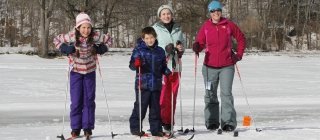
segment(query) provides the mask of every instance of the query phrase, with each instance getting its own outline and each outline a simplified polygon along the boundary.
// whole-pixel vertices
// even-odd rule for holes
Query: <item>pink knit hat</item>
[[[78,28],[81,24],[88,23],[92,26],[92,23],[90,18],[86,13],[82,12],[81,13],[77,15],[76,20],[76,24],[75,28]]]

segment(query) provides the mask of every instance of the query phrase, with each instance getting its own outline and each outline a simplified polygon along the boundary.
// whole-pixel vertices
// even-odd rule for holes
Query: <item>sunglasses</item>
[[[218,12],[222,12],[222,9],[214,9],[209,11],[211,12],[209,13],[213,13],[217,11]]]

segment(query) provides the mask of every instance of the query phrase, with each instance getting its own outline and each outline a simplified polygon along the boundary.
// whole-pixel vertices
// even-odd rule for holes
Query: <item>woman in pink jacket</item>
[[[222,4],[218,1],[212,1],[208,6],[208,10],[210,13],[210,19],[204,22],[197,35],[196,41],[193,45],[193,51],[197,54],[203,50],[205,50],[205,56],[203,65],[202,72],[204,79],[206,89],[205,100],[205,123],[208,130],[213,130],[217,129],[221,125],[222,131],[232,131],[236,128],[237,124],[236,117],[236,112],[234,108],[234,101],[232,93],[232,87],[234,76],[235,69],[234,66],[237,61],[241,60],[245,49],[245,39],[244,35],[236,24],[226,18],[222,17]],[[217,96],[217,92],[219,81],[220,83],[221,111],[221,116],[219,121],[219,101]],[[232,42],[232,38],[235,38],[237,42],[237,49],[234,53],[232,49],[233,44]]]

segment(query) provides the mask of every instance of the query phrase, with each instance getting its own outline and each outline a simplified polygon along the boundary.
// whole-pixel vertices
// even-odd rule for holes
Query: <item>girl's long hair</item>
[[[94,44],[94,37],[93,39],[94,35],[94,30],[95,29],[91,28],[91,31],[88,37],[88,39],[87,44],[90,45]],[[78,39],[82,36],[81,35],[79,30],[76,30],[75,34],[76,40],[76,45],[81,44],[80,40]],[[81,25],[77,28],[79,29],[81,26]]]
[[[88,46],[92,46],[94,43],[94,30],[95,29],[91,28],[91,31],[88,37],[87,44]],[[80,29],[81,25],[78,27],[79,28],[75,30],[75,40],[76,38],[75,46],[77,46],[81,44],[80,38],[81,36],[79,29]],[[80,55],[78,48],[76,51],[76,56],[79,57]]]

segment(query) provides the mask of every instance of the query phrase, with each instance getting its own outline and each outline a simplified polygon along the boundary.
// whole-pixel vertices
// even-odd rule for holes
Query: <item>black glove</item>
[[[198,53],[202,50],[201,49],[199,42],[195,42],[193,45],[193,48],[192,48],[194,52]]]
[[[182,43],[179,39],[176,43],[176,45],[181,45]]]
[[[75,53],[75,46],[73,45],[68,45],[64,43],[62,43],[60,47],[60,52],[67,55],[74,53]]]
[[[174,48],[174,44],[173,43],[169,43],[165,48],[165,49],[167,53],[172,55],[172,68],[175,69],[176,68],[176,64],[174,58],[176,54],[175,51],[177,50]]]
[[[241,60],[240,56],[237,54],[236,54],[234,50],[230,51],[232,52],[231,57],[232,57],[232,61],[235,63],[236,63]]]
[[[105,53],[106,52],[108,52],[108,47],[104,44],[100,43],[102,44],[94,44],[93,46],[96,51],[96,53],[101,55]]]
[[[169,43],[169,44],[165,46],[165,49],[168,54],[174,54],[175,52],[174,44],[173,43]]]
[[[192,48],[195,53],[199,56],[199,52],[201,52],[201,48],[199,42],[196,42],[193,44],[193,48]]]
[[[184,51],[181,51],[181,52],[177,50],[178,58],[182,58],[182,56],[184,53]],[[179,39],[176,43],[176,45],[182,45],[182,43]]]

